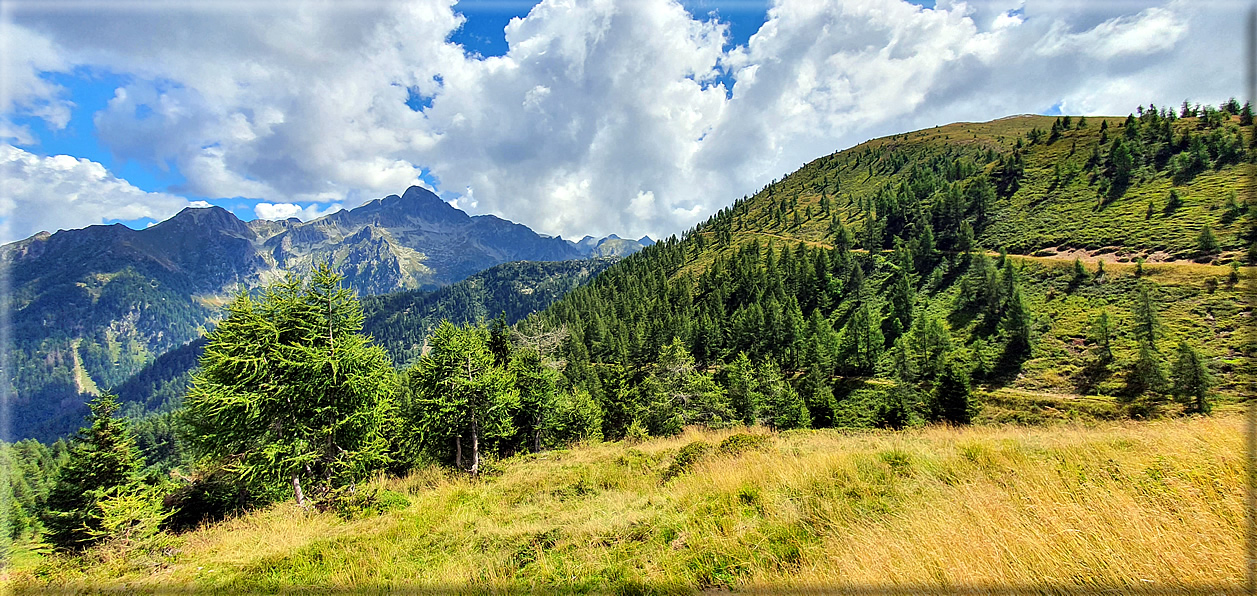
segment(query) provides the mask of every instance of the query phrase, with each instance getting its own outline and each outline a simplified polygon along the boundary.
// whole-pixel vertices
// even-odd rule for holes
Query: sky
[[[548,235],[662,237],[681,232],[810,160],[878,137],[958,121],[983,121],[1021,113],[1125,115],[1141,105],[1178,106],[1183,100],[1215,104],[1242,93],[1242,32],[1247,2],[1028,1],[776,0],[498,0],[317,1],[7,0],[0,4],[0,242],[95,224],[122,222],[140,229],[190,206],[222,205],[244,219],[313,218],[423,184],[469,214],[496,214]]]

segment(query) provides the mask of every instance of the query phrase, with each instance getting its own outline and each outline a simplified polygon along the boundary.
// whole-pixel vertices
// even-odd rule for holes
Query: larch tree
[[[247,482],[271,491],[286,483],[299,504],[305,505],[308,489],[324,494],[339,486],[351,485],[388,463],[387,431],[395,422],[394,392],[395,378],[388,354],[362,334],[363,310],[352,292],[341,286],[342,277],[326,263],[316,267],[308,281],[294,274],[264,289],[257,299],[244,292],[229,305],[227,316],[211,334],[183,407],[184,439],[196,456],[220,463]]]
[[[508,369],[496,364],[490,341],[490,332],[483,325],[462,327],[443,321],[428,340],[431,350],[407,372],[406,391],[409,397],[406,410],[410,433],[427,451],[446,461],[453,459],[455,466],[474,477],[479,475],[488,441],[511,437],[515,432],[512,414],[519,406],[519,391]]]
[[[1185,340],[1179,344],[1177,351],[1177,357],[1171,372],[1172,394],[1185,405],[1188,411],[1200,413],[1207,413],[1210,409],[1209,392],[1212,382],[1208,368],[1199,352]]]

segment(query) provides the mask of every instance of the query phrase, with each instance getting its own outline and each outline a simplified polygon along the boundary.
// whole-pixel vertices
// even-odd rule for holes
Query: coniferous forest
[[[365,519],[410,520],[431,534],[389,539],[413,549],[441,549],[425,541],[465,539],[442,552],[484,553],[480,587],[552,586],[564,575],[625,591],[648,584],[683,590],[747,587],[755,577],[787,577],[827,554],[854,548],[837,538],[879,524],[910,523],[923,495],[962,504],[957,485],[1059,496],[1038,505],[1067,517],[1078,502],[1115,495],[1101,522],[1121,519],[1127,497],[1156,509],[1182,495],[1223,503],[1234,463],[1205,464],[1160,443],[1191,425],[1227,425],[1208,414],[1234,410],[1243,398],[1255,341],[1244,287],[1257,254],[1257,201],[1241,176],[1254,160],[1252,109],[1232,101],[1219,106],[1141,107],[1126,118],[1026,117],[940,127],[878,139],[817,159],[686,231],[622,259],[505,265],[445,290],[357,298],[332,262],[235,297],[203,339],[158,358],[135,378],[100,380],[127,400],[101,390],[80,433],[50,446],[31,440],[4,446],[8,544],[54,552],[24,583],[151,577],[182,565],[183,536],[238,527],[253,513],[276,525],[290,502],[327,534],[296,554],[271,553],[214,585],[224,590],[317,581],[332,542],[364,557],[365,544],[336,528]],[[816,445],[852,434],[876,446],[870,454],[846,453],[824,470],[839,488],[804,480],[826,461]],[[1068,462],[1045,428],[1067,422],[1109,426]],[[567,505],[606,526],[549,526],[545,518]],[[476,516],[526,520],[507,536],[477,525]],[[637,516],[613,523],[579,507],[598,499],[604,509]],[[638,564],[594,569],[595,549]],[[736,471],[748,457],[773,474],[757,479]],[[1162,464],[1121,443],[1164,447]],[[454,577],[466,571],[452,557],[429,563]],[[1126,420],[1155,420],[1168,435],[1122,425]],[[348,587],[404,585],[384,575]],[[1192,518],[1192,531],[1208,532],[1212,521]]]

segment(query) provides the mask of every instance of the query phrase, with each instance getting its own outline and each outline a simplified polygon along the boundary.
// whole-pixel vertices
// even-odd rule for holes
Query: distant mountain
[[[522,225],[490,215],[469,216],[422,187],[411,187],[401,195],[393,195],[307,222],[254,220],[246,223],[221,207],[187,208],[170,219],[140,231],[118,224],[40,234],[0,247],[0,263],[9,268],[12,292],[4,301],[12,316],[11,382],[15,391],[13,436],[58,436],[62,431],[47,426],[67,413],[75,420],[85,411],[83,394],[118,385],[162,353],[200,336],[231,295],[329,260],[346,276],[346,284],[364,296],[419,289],[434,290],[499,264],[514,261],[559,261],[639,251],[642,243],[603,239],[586,248],[561,238],[543,236]]]

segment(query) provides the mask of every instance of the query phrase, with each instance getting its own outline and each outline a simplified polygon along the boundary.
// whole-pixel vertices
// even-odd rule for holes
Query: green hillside
[[[1155,261],[1198,256],[1196,240],[1202,226],[1208,223],[1222,246],[1215,258],[1230,259],[1232,251],[1248,248],[1240,236],[1249,181],[1244,168],[1252,139],[1252,128],[1209,108],[1215,116],[1179,118],[1146,109],[1140,117],[1070,118],[1070,127],[1053,135],[1050,131],[1062,119],[1044,116],[1016,116],[983,123],[959,123],[877,139],[813,161],[733,208],[731,223],[715,217],[699,230],[705,233],[778,234],[786,238],[819,241],[832,237],[831,222],[834,214],[857,232],[872,211],[880,215],[892,234],[902,230],[898,217],[929,221],[945,245],[966,215],[972,220],[978,245],[1027,255],[1042,249],[1086,249],[1129,261],[1140,255]],[[1125,147],[1132,156],[1126,185],[1115,184],[1114,146]],[[1178,193],[1183,204],[1176,209],[1167,208],[1171,189]],[[978,202],[983,178],[996,194]],[[883,248],[891,247],[883,233]]]
[[[1145,415],[1195,409],[1170,377],[1184,349],[1202,355],[1210,374],[1209,396],[1224,404],[1239,396],[1240,368],[1253,350],[1239,249],[1250,244],[1257,208],[1246,202],[1250,129],[1211,107],[1206,116],[1181,118],[1144,109],[1142,117],[1070,119],[1030,116],[957,124],[875,140],[819,159],[722,211],[696,228],[627,259],[528,322],[571,334],[562,354],[570,379],[622,415],[603,429],[612,438],[652,408],[638,387],[667,345],[678,338],[701,366],[729,365],[744,353],[752,364],[782,371],[809,410],[810,426],[887,425],[911,420],[948,418],[938,408],[944,377],[956,373],[993,406],[982,415],[979,398],[952,413],[955,418],[1036,419],[1016,404],[1051,403],[1051,409],[1082,408],[1108,416]],[[1201,231],[1207,223],[1216,245],[1202,246]],[[1172,190],[1181,204],[1166,206]],[[1014,253],[993,258],[995,248]]]

